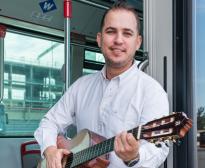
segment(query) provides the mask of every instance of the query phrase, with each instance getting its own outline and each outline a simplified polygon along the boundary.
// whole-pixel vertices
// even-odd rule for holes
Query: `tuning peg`
[[[177,146],[180,146],[181,145],[181,141],[179,140],[176,141]]]
[[[165,143],[166,146],[169,147],[170,147],[170,144],[169,143]]]
[[[178,146],[182,145],[181,144],[181,142],[182,141],[178,140],[173,139],[172,141]]]
[[[156,143],[155,141],[155,146],[159,148],[163,146],[162,145],[158,140]]]
[[[170,147],[170,141],[169,140],[165,140],[164,142],[167,147]]]
[[[152,139],[149,141],[152,143],[154,143],[154,140]]]
[[[172,142],[175,143],[177,143],[176,139],[172,138]]]
[[[169,139],[167,140],[173,140],[173,137],[171,136],[167,138]]]

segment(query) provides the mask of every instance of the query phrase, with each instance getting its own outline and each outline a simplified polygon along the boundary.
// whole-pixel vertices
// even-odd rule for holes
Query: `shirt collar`
[[[101,71],[101,74],[104,79],[108,79],[106,77],[106,65],[104,65]]]
[[[121,82],[125,80],[131,75],[135,72],[136,72],[137,68],[138,70],[137,65],[137,61],[136,63],[135,59],[131,67],[121,74],[119,76]]]
[[[137,67],[137,63],[134,59],[134,61],[131,67],[121,74],[113,78],[114,79],[118,78],[121,82],[122,81],[125,79],[126,79],[126,78],[130,73],[131,72],[136,71],[134,70],[139,69]],[[102,77],[106,80],[108,80],[106,77],[106,66],[105,64],[101,71],[101,73]]]

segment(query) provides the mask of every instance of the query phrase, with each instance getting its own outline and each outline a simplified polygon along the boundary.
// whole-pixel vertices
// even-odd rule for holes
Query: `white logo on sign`
[[[35,19],[43,20],[49,22],[52,20],[52,16],[46,15],[39,12],[37,12],[33,11],[31,15],[32,18]]]
[[[49,3],[45,2],[44,4],[44,8],[43,6],[44,10],[48,10],[47,11],[51,9],[52,8],[54,4]]]

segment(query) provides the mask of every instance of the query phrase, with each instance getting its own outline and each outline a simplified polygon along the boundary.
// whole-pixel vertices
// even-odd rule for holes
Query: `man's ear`
[[[100,32],[98,32],[97,35],[96,40],[98,44],[98,47],[101,48],[101,40],[102,36]]]
[[[142,41],[142,36],[140,35],[138,35],[136,40],[137,40],[136,46],[136,50],[138,50],[140,48]]]

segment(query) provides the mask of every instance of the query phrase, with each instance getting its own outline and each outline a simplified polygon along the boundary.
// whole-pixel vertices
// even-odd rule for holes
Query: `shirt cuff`
[[[50,134],[47,130],[47,133],[38,134],[38,129],[37,131],[34,135],[38,143],[42,145],[40,145],[41,152],[41,156],[44,160],[45,157],[44,154],[43,154],[46,148],[50,146],[56,146],[56,135],[53,135],[50,131]]]

